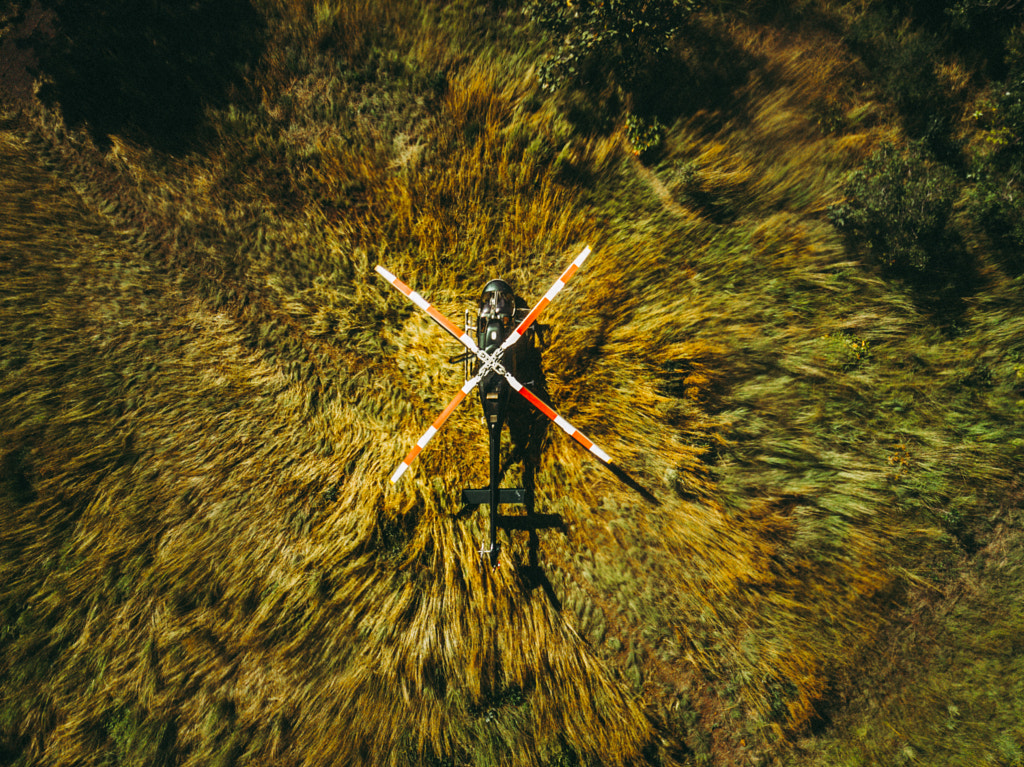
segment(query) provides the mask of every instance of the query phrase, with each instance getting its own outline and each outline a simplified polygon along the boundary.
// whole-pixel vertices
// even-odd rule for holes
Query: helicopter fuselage
[[[488,282],[483,289],[477,322],[477,345],[488,354],[496,353],[514,328],[516,320],[516,300],[511,288],[505,281],[496,279]],[[483,376],[479,385],[480,397],[486,423],[490,432],[500,432],[504,424],[511,388],[504,375],[495,370],[489,370]],[[518,344],[506,350],[501,360],[503,367],[515,377],[517,371],[518,349]],[[475,370],[481,369],[479,361]]]
[[[483,410],[489,433],[490,481],[488,488],[463,490],[463,503],[470,507],[487,503],[490,507],[490,546],[480,550],[496,567],[499,550],[496,538],[497,507],[505,502],[530,505],[525,488],[500,488],[501,475],[499,462],[501,434],[507,415],[511,415],[510,425],[517,424],[521,432],[525,420],[511,403],[511,390],[522,396],[513,400],[521,407],[531,406],[605,464],[612,463],[609,456],[531,390],[539,382],[544,385],[537,344],[541,327],[536,321],[544,310],[583,264],[592,250],[587,245],[575,258],[532,309],[518,302],[510,286],[504,280],[491,280],[483,289],[475,328],[470,323],[467,311],[465,328],[460,329],[417,292],[380,264],[374,270],[419,308],[425,312],[468,351],[449,359],[451,363],[462,360],[466,380],[464,385],[410,450],[391,476],[391,483],[395,484],[472,389],[479,387]],[[469,375],[469,364],[473,365],[474,376]],[[521,307],[525,312],[521,319],[517,316]],[[475,329],[477,341],[469,334]]]
[[[505,501],[501,490],[500,453],[501,432],[505,423],[512,388],[503,371],[491,368],[484,372],[478,385],[483,412],[489,435],[489,471],[490,479],[487,495],[490,514],[490,529],[489,546],[481,549],[481,553],[489,557],[492,564],[496,566],[500,549],[496,537],[499,505],[504,502],[520,502],[522,490],[513,491]],[[511,288],[504,280],[491,280],[483,288],[476,326],[478,347],[490,355],[497,354],[516,325],[517,300]],[[500,360],[502,368],[514,377],[517,372],[520,350],[526,343],[513,345],[504,351]],[[483,364],[477,361],[474,371],[479,376]]]

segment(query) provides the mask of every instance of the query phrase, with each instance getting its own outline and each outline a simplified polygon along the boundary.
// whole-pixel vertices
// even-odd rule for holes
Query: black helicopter
[[[492,566],[497,566],[500,547],[496,538],[498,506],[504,503],[523,503],[525,490],[515,488],[500,488],[500,448],[501,432],[506,420],[511,392],[516,392],[594,455],[607,464],[612,461],[605,452],[540,399],[516,377],[521,356],[517,343],[530,332],[538,317],[580,267],[592,251],[586,246],[536,305],[520,320],[515,296],[510,286],[503,279],[490,280],[483,289],[475,328],[466,317],[466,328],[460,329],[420,295],[382,266],[376,266],[375,270],[468,349],[466,354],[453,359],[475,359],[472,378],[467,376],[465,384],[413,447],[391,477],[392,484],[398,480],[472,389],[479,387],[484,416],[489,431],[490,463],[490,484],[488,488],[463,490],[463,502],[470,506],[488,503],[490,508],[489,547],[482,547],[480,555],[489,557]],[[475,329],[475,339],[469,334]]]

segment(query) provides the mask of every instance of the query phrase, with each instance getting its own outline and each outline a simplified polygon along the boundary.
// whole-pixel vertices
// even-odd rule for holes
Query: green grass
[[[1021,759],[1019,488],[1024,357],[1019,280],[988,259],[983,238],[966,242],[982,279],[957,312],[941,313],[920,289],[886,277],[826,221],[845,179],[883,142],[906,142],[889,101],[834,29],[857,22],[855,7],[821,2],[803,25],[710,14],[699,21],[708,40],[754,66],[715,106],[680,112],[642,162],[633,155],[622,119],[609,132],[580,130],[565,96],[541,94],[534,67],[546,41],[518,15],[470,3],[262,3],[268,48],[232,104],[209,111],[210,133],[200,148],[172,157],[114,136],[106,154],[44,107],[5,111],[2,126],[0,376],[0,762],[14,764],[875,764],[1018,764]],[[620,481],[553,428],[545,437],[537,471],[537,512],[562,516],[564,530],[538,530],[537,561],[550,589],[527,578],[528,533],[504,532],[505,565],[492,573],[477,558],[485,515],[458,515],[458,490],[485,483],[484,432],[468,402],[395,488],[386,478],[460,383],[450,340],[372,273],[381,262],[456,319],[488,275],[503,274],[528,301],[536,300],[584,242],[595,254],[543,316],[551,335],[544,357],[548,391],[558,411],[596,440],[653,502]]]

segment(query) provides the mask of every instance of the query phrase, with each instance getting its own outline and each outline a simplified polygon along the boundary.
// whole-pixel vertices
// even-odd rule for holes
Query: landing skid
[[[479,489],[463,489],[462,494],[462,500],[464,507],[473,508],[490,502],[490,488],[481,488]],[[526,504],[526,490],[522,488],[500,488],[498,504]]]

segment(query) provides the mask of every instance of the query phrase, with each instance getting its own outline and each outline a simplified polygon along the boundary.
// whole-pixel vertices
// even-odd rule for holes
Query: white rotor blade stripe
[[[422,309],[443,328],[470,350],[475,353],[479,352],[479,348],[474,340],[463,330],[459,328],[421,296],[384,267],[377,265],[374,270],[383,277],[393,286],[407,297],[417,306]]]
[[[586,246],[555,282],[544,296],[519,325],[506,339],[500,347],[503,352],[518,341],[521,337],[581,266],[591,252],[590,246]]]
[[[480,381],[482,376],[478,375],[467,381],[434,422],[420,438],[391,477],[391,483],[395,483],[409,467],[413,461],[426,446],[433,437],[440,429],[451,414],[469,393]]]
[[[506,373],[505,377],[513,388],[565,432],[594,455],[607,464],[612,464],[611,457],[595,444],[581,432],[559,415],[510,374]]]
[[[503,375],[514,389],[576,441],[605,463],[611,464],[611,457],[541,400],[502,367],[499,361],[503,352],[515,343],[526,331],[571,278],[592,252],[588,245],[580,253],[494,354],[485,354],[468,334],[459,328],[421,296],[384,267],[377,265],[374,270],[406,296],[481,360],[481,366],[476,376],[467,382],[410,451],[391,477],[391,483],[395,483],[404,473],[470,391],[478,385],[485,374],[491,371]]]

